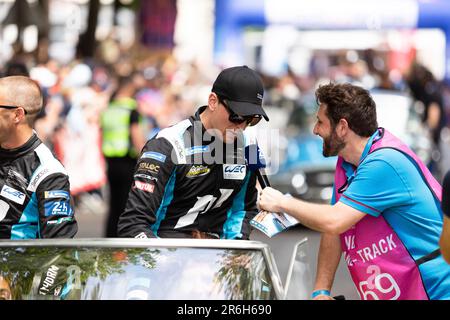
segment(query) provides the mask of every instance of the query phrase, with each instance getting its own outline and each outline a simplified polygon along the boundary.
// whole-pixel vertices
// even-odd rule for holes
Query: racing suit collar
[[[190,117],[191,122],[196,121],[201,121],[200,114],[204,112],[206,110],[207,106],[205,105],[200,107],[199,107],[194,115]],[[203,123],[202,126],[204,129]]]
[[[27,142],[21,146],[17,148],[13,149],[5,149],[0,147],[0,158],[14,158],[19,157],[27,153],[41,143],[40,139],[37,136],[35,132],[34,132],[30,139]]]
[[[197,140],[197,141],[201,141],[204,145],[206,141],[203,140],[208,140],[208,145],[215,138],[210,135],[209,135],[204,125],[201,121],[200,114],[205,110],[207,106],[206,105],[204,106],[199,107],[195,114],[189,118],[189,119],[193,125],[196,123],[201,123],[201,129],[202,127],[201,133],[196,130],[194,132],[195,135],[201,135],[197,137],[201,140]]]

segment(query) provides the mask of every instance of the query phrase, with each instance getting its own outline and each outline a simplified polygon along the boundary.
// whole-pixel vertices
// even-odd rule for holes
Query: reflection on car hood
[[[146,240],[126,239],[96,241],[82,240],[52,240],[51,241],[39,240],[35,242],[13,241],[0,241],[0,277],[8,282],[13,299],[100,300],[201,299],[282,299],[282,289],[278,273],[274,267],[267,245],[252,241],[201,240],[157,239]]]

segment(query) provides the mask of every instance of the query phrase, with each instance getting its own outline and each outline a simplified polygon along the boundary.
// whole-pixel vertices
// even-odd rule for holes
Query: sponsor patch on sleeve
[[[68,216],[72,216],[73,214],[73,210],[70,205],[69,201],[65,200],[66,201],[49,201],[44,204],[44,208],[45,214],[46,217],[60,215]]]
[[[49,199],[60,198],[68,200],[70,197],[69,192],[64,190],[53,190],[49,191],[45,191],[44,195],[45,199]]]
[[[141,162],[139,165],[138,170],[151,173],[154,174],[158,174],[160,169],[160,166],[158,165],[152,164],[154,163]]]
[[[134,178],[137,178],[151,181],[158,182],[158,178],[148,175],[139,173],[136,173],[134,176]]]
[[[60,224],[64,222],[68,222],[73,221],[73,217],[63,217],[65,218],[60,218],[56,220],[51,220],[47,221],[46,225],[55,225]]]
[[[149,158],[154,159],[156,160],[164,163],[166,159],[166,156],[160,153],[156,152],[151,152],[151,151],[149,152],[144,152],[141,157],[142,158]]]
[[[150,183],[147,183],[135,180],[134,183],[135,188],[146,192],[153,193],[155,185]]]

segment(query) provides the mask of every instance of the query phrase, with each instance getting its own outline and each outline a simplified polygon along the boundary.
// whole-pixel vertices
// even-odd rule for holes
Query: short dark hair
[[[354,131],[357,135],[364,137],[369,137],[375,132],[378,127],[376,112],[376,105],[369,92],[361,87],[345,83],[342,84],[331,83],[319,86],[315,93],[317,104],[323,103],[327,105],[327,115],[331,122],[332,128],[335,128],[340,119],[344,119],[348,122],[350,129]]]

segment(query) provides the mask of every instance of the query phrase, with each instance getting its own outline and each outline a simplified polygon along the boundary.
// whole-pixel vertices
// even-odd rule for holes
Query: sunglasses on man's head
[[[241,124],[244,122],[246,122],[248,126],[253,126],[257,124],[261,120],[262,116],[257,114],[248,116],[241,116],[235,113],[231,110],[227,104],[225,99],[223,99],[219,98],[219,102],[224,105],[224,106],[229,114],[229,121],[236,124]]]
[[[14,106],[4,105],[0,105],[0,108],[9,109],[16,109],[21,107],[18,106]],[[23,107],[22,109],[24,110],[24,114],[27,114],[27,112]]]

